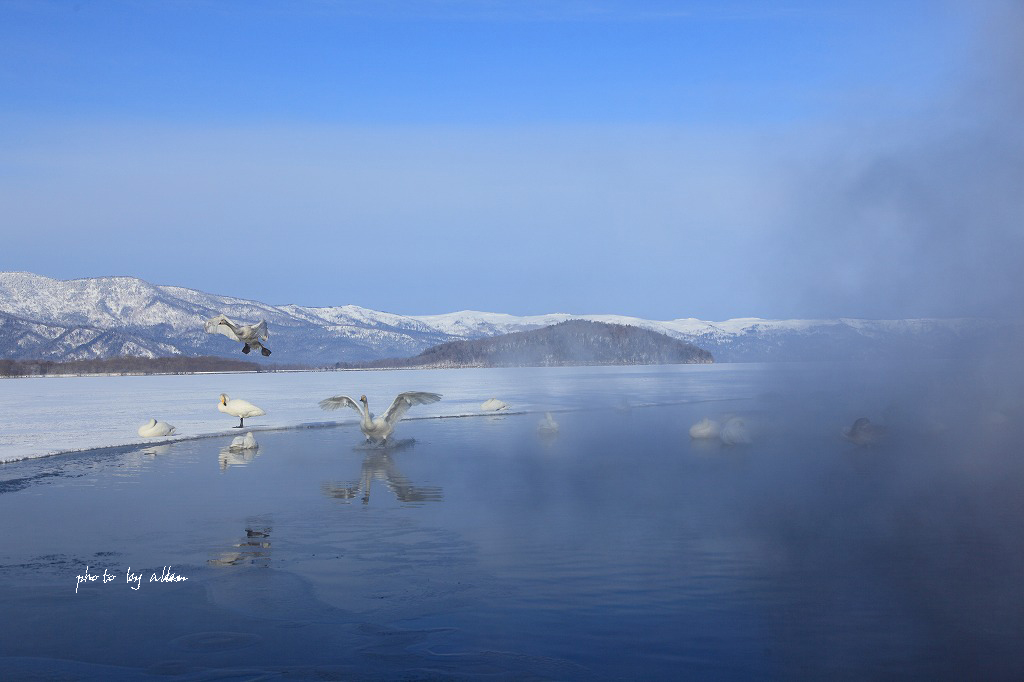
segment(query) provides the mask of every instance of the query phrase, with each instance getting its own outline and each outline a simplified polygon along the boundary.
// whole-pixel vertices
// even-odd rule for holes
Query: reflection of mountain
[[[361,495],[363,504],[369,504],[372,483],[374,479],[382,481],[400,502],[407,503],[419,503],[443,500],[442,488],[435,486],[416,486],[398,471],[389,452],[384,450],[367,452],[362,464],[362,475],[359,481],[350,483],[338,482],[325,482],[321,488],[325,495],[348,502]]]
[[[269,566],[271,544],[269,538],[272,528],[258,523],[248,523],[245,530],[245,535],[231,551],[222,552],[218,558],[208,560],[208,564],[218,566],[254,565],[263,566]]]

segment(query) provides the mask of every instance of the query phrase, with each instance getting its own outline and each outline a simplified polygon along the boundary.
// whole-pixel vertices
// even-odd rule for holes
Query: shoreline
[[[728,364],[764,364],[757,362],[751,363],[687,362],[685,363],[610,363],[586,364],[511,365],[429,365],[397,367],[350,367],[328,368],[290,369],[196,371],[158,372],[108,372],[61,374],[56,373],[0,376],[0,380],[9,379],[83,378],[90,377],[182,376],[215,375],[239,375],[301,373],[368,372],[383,371],[493,369],[536,369],[586,367],[647,367],[670,366],[702,366]],[[783,364],[790,361],[781,361],[777,364]]]
[[[257,426],[238,429],[231,427],[224,431],[167,437],[109,445],[51,451],[40,454],[33,454],[0,460],[0,472],[7,465],[39,460],[48,460],[54,457],[92,453],[99,454],[119,454],[176,443],[242,435],[248,432],[273,432],[294,430],[359,426],[359,421],[355,418],[345,421],[306,422],[280,426]],[[546,412],[557,414],[619,409],[614,407],[586,408],[563,408],[485,412],[465,412],[450,414],[404,417],[402,421],[420,421],[471,418],[540,415]],[[643,409],[647,408],[751,400],[750,396],[734,398],[717,398],[671,401],[630,405],[630,409]]]

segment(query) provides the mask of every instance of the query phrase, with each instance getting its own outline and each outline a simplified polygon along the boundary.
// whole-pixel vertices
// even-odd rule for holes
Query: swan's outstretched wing
[[[266,320],[261,320],[259,324],[252,327],[258,338],[262,340],[267,340],[269,337],[269,333],[267,328],[267,324]]]
[[[205,331],[209,333],[219,333],[235,341],[241,341],[237,333],[238,327],[228,318],[222,314],[206,321],[205,326]]]
[[[436,402],[440,400],[442,396],[436,393],[424,392],[404,392],[398,395],[382,417],[388,424],[392,425],[401,419],[411,406],[418,404],[428,404]]]
[[[363,414],[357,403],[347,396],[339,395],[324,399],[319,402],[319,406],[325,410],[333,410],[340,409],[344,407],[349,407],[355,410],[361,416]]]

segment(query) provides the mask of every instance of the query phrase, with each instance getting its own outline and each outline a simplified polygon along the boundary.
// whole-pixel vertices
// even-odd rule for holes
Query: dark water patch
[[[230,632],[201,632],[188,635],[171,640],[171,644],[185,651],[210,652],[217,652],[241,649],[257,645],[262,641],[262,637],[250,633]]]
[[[46,471],[34,475],[0,481],[0,494],[15,492],[22,490],[32,485],[43,481],[48,478],[62,475],[62,471]]]

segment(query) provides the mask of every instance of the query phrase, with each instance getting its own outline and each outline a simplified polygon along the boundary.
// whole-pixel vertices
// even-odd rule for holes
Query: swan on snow
[[[139,427],[138,432],[139,436],[146,437],[158,437],[174,435],[175,427],[165,422],[159,421],[155,419],[150,419],[147,423]]]
[[[239,399],[229,399],[228,394],[221,394],[217,410],[240,418],[240,424],[234,428],[243,428],[244,424],[244,418],[249,417],[261,416],[266,414],[264,410],[245,400]]]

